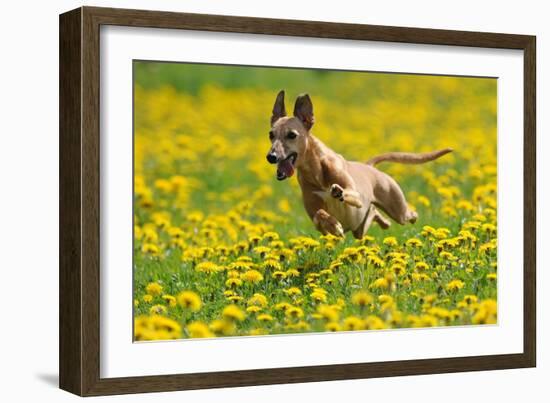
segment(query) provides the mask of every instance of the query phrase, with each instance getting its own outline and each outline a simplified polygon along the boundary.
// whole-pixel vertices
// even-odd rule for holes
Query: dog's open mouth
[[[277,164],[277,180],[283,180],[290,177],[294,174],[295,168],[294,166],[297,158],[297,153],[293,152],[286,159],[280,160]]]

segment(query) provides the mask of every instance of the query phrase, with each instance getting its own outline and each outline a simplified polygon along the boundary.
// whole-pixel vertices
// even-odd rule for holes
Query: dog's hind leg
[[[386,218],[377,210],[376,210],[373,205],[373,209],[375,209],[376,215],[375,213],[374,219],[382,229],[386,229],[390,227],[391,226],[391,222]]]
[[[391,224],[376,208],[374,205],[371,205],[367,214],[364,220],[359,227],[352,232],[353,236],[357,239],[361,239],[365,236],[373,221],[377,222],[383,229],[387,229]]]
[[[416,212],[410,209],[403,193],[400,187],[394,179],[384,173],[378,172],[381,176],[377,184],[374,188],[375,204],[390,216],[395,221],[402,225],[416,222],[418,216]]]

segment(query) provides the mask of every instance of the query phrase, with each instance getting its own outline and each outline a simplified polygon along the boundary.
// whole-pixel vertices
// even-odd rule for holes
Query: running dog
[[[383,228],[388,228],[391,223],[379,210],[380,209],[399,224],[414,223],[417,218],[417,213],[409,208],[401,188],[393,178],[375,168],[376,164],[386,161],[408,164],[420,164],[435,160],[453,150],[449,148],[427,153],[414,153],[392,152],[376,156],[365,162],[348,161],[325,145],[310,132],[314,122],[313,105],[308,94],[299,95],[295,103],[293,116],[287,116],[284,100],[285,92],[280,90],[276,98],[271,117],[271,129],[269,133],[271,147],[267,155],[267,161],[272,164],[277,164],[277,180],[283,180],[292,176],[297,171],[297,177],[302,193],[305,210],[320,233],[343,237],[346,232],[351,231],[354,237],[360,239],[365,235],[373,220]]]

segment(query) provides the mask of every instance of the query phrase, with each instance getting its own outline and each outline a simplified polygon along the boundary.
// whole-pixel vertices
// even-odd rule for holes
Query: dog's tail
[[[449,148],[445,148],[445,149],[424,153],[391,152],[379,155],[374,157],[370,159],[365,163],[368,165],[374,166],[379,163],[387,161],[390,162],[396,162],[406,164],[420,164],[435,160],[453,151],[453,149]]]

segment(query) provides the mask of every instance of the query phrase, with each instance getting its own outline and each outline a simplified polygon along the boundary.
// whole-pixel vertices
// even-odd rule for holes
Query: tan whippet
[[[284,91],[280,91],[274,104],[269,135],[272,145],[267,157],[268,163],[277,164],[277,180],[283,180],[292,176],[297,171],[305,208],[317,229],[324,234],[330,233],[336,236],[344,236],[344,232],[351,231],[356,238],[362,238],[374,220],[383,228],[390,227],[390,222],[380,213],[379,208],[399,224],[414,223],[417,218],[417,213],[409,208],[402,190],[394,179],[374,167],[377,163],[388,161],[409,164],[419,164],[434,160],[452,151],[447,149],[426,153],[412,153],[392,152],[374,157],[366,162],[347,161],[344,157],[333,151],[312,135],[311,130],[314,123],[313,105],[308,94],[299,95],[295,103],[293,116],[287,116],[284,103]]]

